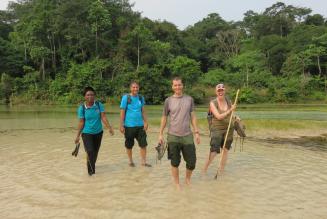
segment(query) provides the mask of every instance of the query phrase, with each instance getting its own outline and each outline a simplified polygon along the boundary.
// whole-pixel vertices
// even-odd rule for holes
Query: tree
[[[280,75],[281,73],[281,69],[289,51],[289,49],[287,43],[288,42],[286,38],[281,38],[277,35],[268,35],[270,36],[265,36],[261,38],[258,44],[259,49],[265,54],[265,57],[268,69],[275,75]]]
[[[46,76],[45,65],[45,63],[49,56],[51,52],[47,47],[43,47],[41,46],[39,47],[33,47],[30,52],[30,55],[33,60],[39,65],[40,78],[44,81]]]
[[[309,57],[315,57],[317,62],[318,72],[320,78],[322,74],[321,63],[321,56],[326,55],[327,55],[326,51],[327,52],[326,48],[321,46],[317,46],[313,44],[311,44],[308,49],[304,51],[307,55]]]
[[[99,32],[108,28],[111,26],[110,15],[108,11],[105,7],[103,3],[99,0],[94,0],[91,5],[89,10],[89,14],[88,19],[90,20],[91,24],[91,28],[93,33],[95,33],[95,40],[96,56],[98,56],[98,44]]]
[[[10,101],[10,97],[12,93],[13,89],[13,78],[8,75],[9,74],[3,73],[1,76],[0,86],[1,90],[1,93],[5,99],[5,103],[9,103]]]
[[[142,22],[139,22],[135,28],[130,32],[127,38],[127,41],[131,44],[132,44],[135,49],[136,46],[137,60],[137,66],[136,70],[138,70],[140,66],[140,61],[141,51],[146,50],[144,49],[148,48],[149,42],[150,42],[154,39],[153,38],[151,31],[147,28],[145,26]]]
[[[245,85],[245,87],[249,87],[249,83],[252,82],[252,84],[256,87],[262,87],[266,86],[265,80],[269,79],[267,78],[260,78],[261,82],[257,81],[254,80],[255,76],[255,74],[259,74],[259,72],[263,72],[266,71],[265,63],[264,54],[259,51],[247,51],[237,56],[236,56],[229,60],[229,63],[234,71],[240,72],[243,76],[244,74],[243,81],[243,85]],[[263,76],[266,77],[268,76]]]
[[[242,35],[240,31],[236,29],[233,30],[221,31],[217,33],[217,42],[218,48],[226,57],[230,58],[236,55],[240,52],[241,40]]]
[[[308,15],[306,18],[304,23],[307,25],[323,26],[325,22],[325,20],[323,16],[319,14],[316,14],[312,15]]]
[[[0,75],[2,74],[1,73],[5,72],[9,75],[16,77],[22,75],[22,67],[24,63],[23,57],[22,57],[19,53],[9,41],[5,40],[0,37]]]
[[[178,56],[170,62],[169,67],[172,76],[178,76],[182,78],[185,85],[190,87],[197,82],[198,78],[201,76],[201,72],[199,63],[192,59],[182,56]]]

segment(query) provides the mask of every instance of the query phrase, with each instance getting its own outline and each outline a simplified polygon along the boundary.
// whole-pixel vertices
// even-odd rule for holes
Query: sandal
[[[151,167],[153,166],[147,163],[143,164],[142,165],[142,166],[147,167]]]

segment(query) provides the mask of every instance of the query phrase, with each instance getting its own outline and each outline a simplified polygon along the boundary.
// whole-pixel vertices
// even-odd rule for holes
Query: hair
[[[83,91],[83,96],[85,96],[88,91],[92,91],[95,95],[96,94],[95,90],[91,87],[89,86],[87,87],[85,87]]]
[[[133,80],[133,81],[130,82],[130,87],[134,84],[138,85],[139,87],[139,83],[138,82]]]
[[[183,82],[181,77],[175,76],[177,77],[173,77],[171,81],[172,84],[173,82],[174,81],[179,81]]]

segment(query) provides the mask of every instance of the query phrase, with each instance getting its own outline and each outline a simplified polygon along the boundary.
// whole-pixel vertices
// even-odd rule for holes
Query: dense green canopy
[[[237,88],[241,88],[240,101],[244,103],[273,102],[327,101],[327,27],[326,20],[322,15],[312,14],[310,9],[293,6],[278,2],[262,12],[247,11],[242,21],[234,22],[226,21],[216,13],[210,14],[202,20],[180,31],[174,24],[164,21],[155,21],[141,17],[140,13],[132,10],[132,5],[126,0],[21,0],[16,3],[11,2],[6,11],[0,11],[0,71],[1,79],[0,88],[1,92],[0,97],[3,101],[17,103],[76,103],[80,101],[83,87],[93,86],[102,100],[116,102],[121,95],[127,91],[130,80],[139,80],[142,92],[149,104],[160,104],[170,93],[170,79],[175,75],[183,78],[186,90],[199,103],[206,101],[214,92],[213,88],[219,81],[227,84],[232,92]]]

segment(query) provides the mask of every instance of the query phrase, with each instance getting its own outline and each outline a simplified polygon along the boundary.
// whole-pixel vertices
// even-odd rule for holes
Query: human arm
[[[112,127],[107,119],[106,114],[105,116],[105,112],[101,112],[101,117],[102,123],[106,126],[104,127],[108,128],[110,135],[114,135],[114,131]]]
[[[144,105],[143,107],[142,105],[142,116],[144,124],[144,129],[146,132],[148,128],[147,115],[145,109]]]
[[[164,142],[163,133],[166,126],[167,120],[167,116],[163,115],[161,119],[161,121],[159,133],[159,143],[163,144]]]
[[[197,144],[200,144],[200,139],[199,130],[197,124],[197,119],[194,111],[192,111],[191,114],[191,122],[193,129],[194,134],[195,132],[195,139]]]
[[[80,137],[82,130],[84,126],[84,118],[80,118],[78,123],[77,130],[78,130],[77,133],[76,137],[74,143],[75,141],[75,144],[79,143],[80,139]]]
[[[215,117],[219,120],[223,120],[224,119],[230,114],[231,114],[232,111],[235,110],[236,106],[234,105],[232,105],[230,109],[229,108],[226,112],[222,113],[219,113],[217,108],[211,100],[210,105],[210,110]]]
[[[127,97],[128,96],[124,95],[121,100],[120,109],[120,128],[119,128],[121,133],[123,134],[125,133],[125,129],[124,125],[126,113],[127,107]]]
[[[120,132],[124,134],[125,132],[124,124],[125,118],[125,111],[126,110],[122,109],[120,111]]]

